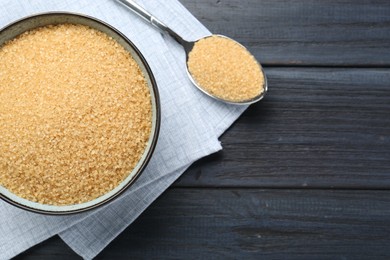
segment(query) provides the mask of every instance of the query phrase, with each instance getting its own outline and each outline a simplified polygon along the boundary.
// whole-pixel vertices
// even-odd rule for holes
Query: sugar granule
[[[234,102],[246,101],[250,100],[264,92],[264,76],[260,66],[253,56],[243,47],[234,41],[224,37],[216,36],[210,36],[196,42],[189,55],[187,64],[191,75],[198,84],[202,88],[213,95],[222,99]]]
[[[87,202],[103,195],[116,187],[133,169],[143,154],[151,133],[152,119],[151,97],[145,78],[138,65],[128,52],[112,38],[101,32],[83,25],[62,24],[53,26],[46,26],[29,31],[6,43],[0,49],[0,184],[15,194],[30,201],[52,205],[69,205]]]

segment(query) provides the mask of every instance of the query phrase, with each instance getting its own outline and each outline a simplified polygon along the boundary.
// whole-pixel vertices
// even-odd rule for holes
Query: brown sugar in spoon
[[[117,0],[125,6],[162,31],[166,32],[184,47],[186,55],[186,64],[188,76],[194,85],[201,91],[207,95],[215,99],[226,103],[240,105],[248,105],[259,101],[264,97],[268,89],[266,76],[262,67],[252,54],[242,45],[228,37],[221,35],[213,35],[205,37],[192,42],[185,40],[170,28],[148,12],[133,0]]]

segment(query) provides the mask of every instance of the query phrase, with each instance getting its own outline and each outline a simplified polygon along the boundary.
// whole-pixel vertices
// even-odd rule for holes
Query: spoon
[[[186,41],[174,31],[162,22],[147,11],[133,0],[116,0],[132,11],[151,24],[160,30],[167,33],[183,46],[186,54],[186,65],[187,73],[193,85],[197,87],[201,91],[205,94],[215,99],[226,103],[238,105],[248,105],[257,102],[262,99],[265,95],[268,88],[267,83],[267,79],[264,71],[260,64],[256,61],[260,68],[264,78],[263,85],[261,89],[257,95],[245,100],[233,101],[226,99],[220,97],[208,91],[197,82],[194,78],[188,66],[188,61],[190,52],[192,51],[196,43],[211,36],[207,36],[199,39],[195,41]],[[230,40],[236,43],[244,49],[247,50],[246,48],[237,42],[228,37],[221,35],[214,35],[212,36],[221,37]]]

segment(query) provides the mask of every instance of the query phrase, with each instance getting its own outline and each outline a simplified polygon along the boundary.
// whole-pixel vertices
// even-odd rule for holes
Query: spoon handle
[[[162,31],[166,32],[170,35],[178,42],[183,45],[185,45],[186,41],[181,38],[183,37],[180,36],[175,32],[158,19],[151,14],[133,0],[116,0],[125,6],[144,19]]]

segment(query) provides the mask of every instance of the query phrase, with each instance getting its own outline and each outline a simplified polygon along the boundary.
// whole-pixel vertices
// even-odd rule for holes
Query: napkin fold
[[[151,26],[121,5],[113,0],[88,1],[66,0],[30,0],[20,1],[0,0],[0,27],[28,15],[49,11],[70,11],[89,15],[105,21],[120,30],[137,46],[144,55],[152,70],[157,82],[160,94],[162,118],[159,139],[154,153],[146,169],[134,184],[121,196],[107,205],[89,212],[67,216],[48,216],[27,212],[0,201],[0,259],[8,259],[41,242],[57,233],[76,253],[86,259],[93,258],[130,224],[196,160],[221,149],[218,137],[236,120],[247,107],[227,105],[213,100],[193,87],[187,76],[185,68],[185,55],[182,47],[168,36]],[[186,39],[195,40],[211,33],[176,0],[164,1],[156,1],[138,0],[137,2],[144,7]]]

